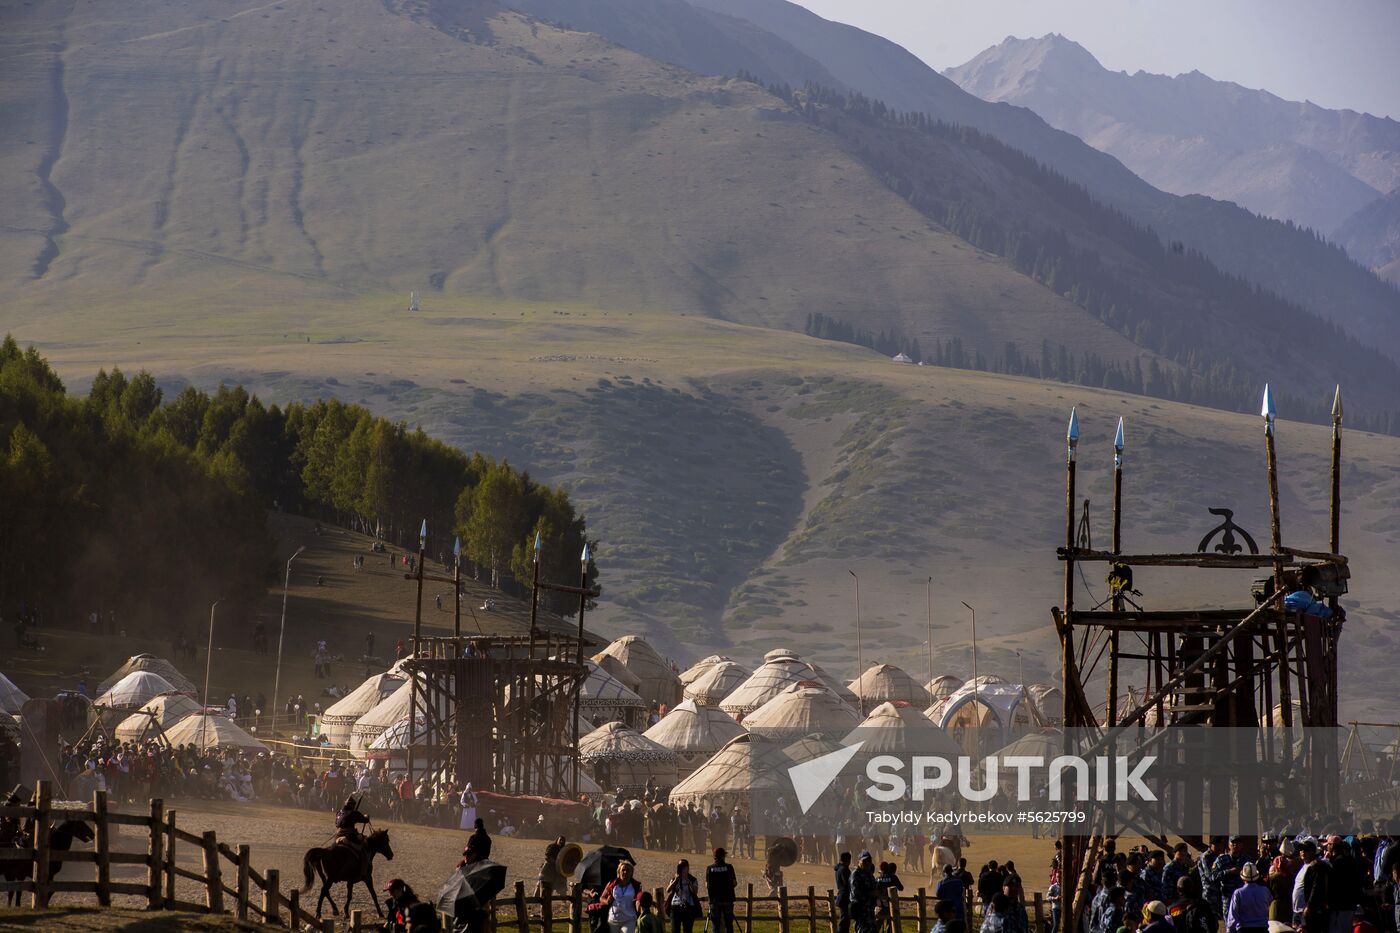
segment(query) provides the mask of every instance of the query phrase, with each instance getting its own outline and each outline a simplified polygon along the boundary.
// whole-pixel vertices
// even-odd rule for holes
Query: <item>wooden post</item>
[[[220,914],[224,912],[224,902],[220,858],[215,830],[202,833],[206,891],[206,902],[211,913]]]
[[[162,877],[164,850],[163,821],[163,799],[152,799],[150,803],[148,853],[148,909],[158,909],[162,904]]]
[[[753,933],[753,911],[754,887],[751,882],[747,886],[746,900],[745,927],[746,933]]]
[[[333,918],[328,917],[320,920],[319,926],[322,933],[335,933],[335,922]]]
[[[249,909],[250,875],[250,847],[246,844],[240,844],[237,851],[237,876],[236,887],[237,895],[236,916],[239,921],[247,921]]]
[[[892,926],[894,933],[902,933],[901,899],[898,891],[891,887],[888,891],[890,902]]]
[[[357,908],[350,911],[349,928],[350,933],[362,933],[363,921],[363,911]]]
[[[300,891],[294,887],[288,893],[287,897],[289,917],[289,929],[293,931],[299,931],[302,929],[300,900]]]
[[[552,887],[543,887],[541,891],[542,896],[541,901],[541,923],[543,933],[553,933],[553,902],[554,898]]]
[[[927,908],[927,893],[924,887],[917,888],[917,920],[920,933],[923,933],[929,929]]]
[[[166,857],[164,902],[167,908],[172,907],[175,899],[176,865],[176,835],[177,811],[173,809],[167,812],[165,831],[166,835],[165,850]]]
[[[95,870],[96,894],[99,905],[105,907],[111,907],[110,872],[110,828],[108,820],[108,800],[106,791],[96,790],[93,795],[93,808],[95,816],[95,844],[96,861]]]
[[[516,913],[517,927],[520,933],[528,933],[529,927],[529,918],[526,900],[525,885],[523,880],[517,880],[515,884],[514,899]]]
[[[48,896],[48,875],[50,848],[50,818],[51,786],[49,781],[41,780],[37,782],[36,801],[36,813],[33,823],[32,846],[35,852],[31,876],[34,886],[30,899],[32,908],[41,908],[47,906]]]
[[[809,923],[808,933],[816,933],[817,927],[817,912],[815,890],[810,884],[807,888],[807,907]]]
[[[1035,892],[1033,896],[1033,913],[1034,925],[1032,928],[1033,933],[1045,933],[1044,904],[1041,892]]]
[[[263,906],[264,922],[280,926],[280,873],[278,869],[271,868],[266,871],[263,899]]]
[[[837,933],[838,923],[836,900],[834,892],[829,888],[826,897],[828,906],[830,933]]]
[[[778,888],[779,916],[779,930],[783,933],[790,933],[790,922],[787,885],[783,885]]]
[[[583,933],[583,915],[582,884],[575,883],[571,885],[570,896],[570,916],[569,921],[571,933]]]

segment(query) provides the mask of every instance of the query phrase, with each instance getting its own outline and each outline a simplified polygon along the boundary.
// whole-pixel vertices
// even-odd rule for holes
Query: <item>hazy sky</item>
[[[1349,108],[1400,119],[1400,0],[795,0],[820,15],[874,32],[897,42],[939,70],[963,62],[1009,35],[1032,37],[1055,31],[1084,45],[1107,69],[1172,74],[1197,70],[1215,78],[1264,89],[1291,100],[1309,100],[1330,108]]]

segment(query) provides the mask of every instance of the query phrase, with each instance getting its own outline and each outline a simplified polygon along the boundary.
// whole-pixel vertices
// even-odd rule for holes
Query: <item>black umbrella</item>
[[[505,888],[507,867],[485,859],[456,870],[440,889],[436,902],[437,909],[456,917],[466,917],[474,911],[482,908]]]
[[[616,879],[617,865],[621,862],[635,862],[631,854],[626,848],[604,845],[585,854],[577,866],[574,879],[586,888],[601,889],[607,882]]]

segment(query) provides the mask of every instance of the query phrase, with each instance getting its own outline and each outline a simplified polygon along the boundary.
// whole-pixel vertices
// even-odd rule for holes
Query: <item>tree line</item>
[[[535,536],[539,536],[542,579],[577,584],[587,526],[564,490],[542,484],[506,462],[460,451],[410,427],[336,400],[268,406],[241,386],[221,386],[212,394],[188,386],[168,401],[150,373],[99,372],[87,397],[71,396],[43,356],[7,337],[0,346],[0,613],[77,614],[119,612],[117,621],[167,618],[172,606],[205,605],[219,598],[247,609],[277,575],[264,513],[271,508],[329,520],[412,548],[424,518],[428,521],[427,554],[451,560],[454,538],[460,536],[465,572],[519,593],[532,580]]]

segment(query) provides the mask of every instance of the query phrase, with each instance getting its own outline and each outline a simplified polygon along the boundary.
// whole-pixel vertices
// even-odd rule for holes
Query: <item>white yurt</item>
[[[938,756],[953,760],[964,754],[961,746],[943,730],[928,720],[919,709],[902,702],[886,702],[879,705],[853,730],[842,741],[846,746],[862,742],[859,754],[866,757],[881,755],[909,756],[920,755]]]
[[[679,806],[694,803],[727,809],[737,806],[753,808],[753,795],[758,794],[766,800],[776,793],[793,799],[788,770],[791,762],[783,756],[776,756],[779,760],[760,760],[772,752],[765,743],[766,752],[756,748],[749,734],[738,736],[673,788],[669,796],[670,803]]]
[[[717,706],[750,676],[752,672],[734,661],[724,660],[713,665],[684,687],[684,698],[706,706]]]
[[[1061,729],[1045,728],[1020,736],[1007,745],[996,750],[993,754],[1003,760],[1012,756],[1020,756],[1041,758],[1048,763],[1064,754],[1064,737]],[[998,781],[1004,792],[1014,794],[1018,785],[1019,775],[1017,769],[1005,767],[998,770]],[[1047,771],[1037,771],[1034,778],[1038,783],[1037,787],[1048,780]],[[1073,782],[1073,777],[1065,777],[1066,781]]]
[[[350,744],[352,731],[356,722],[405,683],[406,679],[386,673],[371,676],[355,689],[325,710],[321,717],[321,736],[335,746],[346,747]]]
[[[934,701],[950,695],[963,685],[964,679],[951,674],[944,674],[935,677],[924,686]]]
[[[636,692],[650,704],[670,706],[680,702],[682,686],[671,664],[640,635],[627,635],[615,640],[600,652],[616,658],[641,680],[641,688]]]
[[[621,661],[615,657],[604,652],[600,652],[592,657],[593,661],[598,664],[610,675],[634,692],[640,694],[642,683],[641,678],[636,675]]]
[[[22,705],[30,698],[22,691],[7,677],[0,672],[0,710],[19,716]]]
[[[367,747],[364,754],[366,760],[388,762],[387,767],[393,771],[407,766],[407,752],[410,742],[409,718],[405,716],[378,735]],[[430,751],[431,742],[425,724],[420,714],[414,731],[412,744],[418,761],[423,761],[419,753]]]
[[[183,693],[171,692],[155,697],[118,724],[114,731],[115,738],[123,742],[131,741],[138,742],[148,738],[154,738],[162,731],[167,731],[177,723],[192,714],[199,712],[202,708],[196,700]],[[154,727],[159,724],[159,731]]]
[[[110,710],[121,710],[136,711],[159,695],[179,691],[161,675],[146,670],[136,670],[124,676],[98,697],[94,705]]]
[[[99,694],[108,691],[116,683],[131,673],[139,671],[146,671],[160,675],[171,684],[176,691],[196,696],[199,692],[195,684],[179,671],[170,661],[151,654],[142,653],[132,656],[96,688]]]
[[[376,738],[396,723],[408,717],[412,700],[412,680],[405,680],[388,696],[355,721],[350,734],[349,751],[353,757],[363,758],[368,748]],[[420,708],[423,703],[420,696]]]
[[[1039,683],[1028,685],[1026,689],[1034,706],[1039,723],[1044,725],[1057,724],[1063,720],[1063,693],[1059,686],[1050,684]]]
[[[782,751],[793,763],[800,763],[812,760],[843,748],[842,737],[831,735],[813,734],[804,737],[784,747]]]
[[[600,720],[604,722],[621,721],[634,728],[641,726],[645,719],[648,707],[647,701],[606,672],[599,664],[588,659],[584,663],[590,670],[580,689],[579,698],[580,715],[590,723]]]
[[[719,707],[741,722],[748,715],[790,686],[803,681],[815,680],[815,675],[811,667],[794,653],[780,649],[765,654],[764,663],[749,677],[720,702]]]
[[[715,654],[703,658],[679,674],[678,677],[683,687],[688,685],[715,665],[724,662],[734,662],[734,659],[728,656]]]
[[[897,666],[882,663],[873,665],[848,686],[863,701],[867,711],[885,702],[903,702],[921,710],[932,704],[932,697],[912,676]]]
[[[820,665],[814,662],[808,662],[818,681],[831,690],[840,698],[854,707],[859,705],[859,698],[845,683],[828,672]]]
[[[979,677],[965,684],[943,701],[938,726],[958,738],[968,755],[985,754],[1014,740],[1037,725],[1035,713],[1023,687],[995,679]]]
[[[662,790],[675,786],[679,778],[679,756],[671,750],[634,731],[621,722],[610,722],[596,729],[579,740],[579,760],[600,786],[610,791],[641,792],[650,784]]]
[[[813,733],[844,735],[859,724],[860,717],[856,710],[830,690],[815,680],[809,680],[790,685],[759,708],[745,717],[743,724],[750,732],[773,738],[790,737],[794,740]]]
[[[686,700],[672,708],[663,718],[644,733],[645,737],[674,752],[679,756],[679,769],[682,776],[689,774],[731,740],[747,731],[724,711],[714,707],[697,704],[694,700]]]
[[[200,711],[187,716],[165,731],[171,746],[193,746],[197,748],[237,748],[247,751],[268,751],[267,747],[246,732],[222,713]]]

